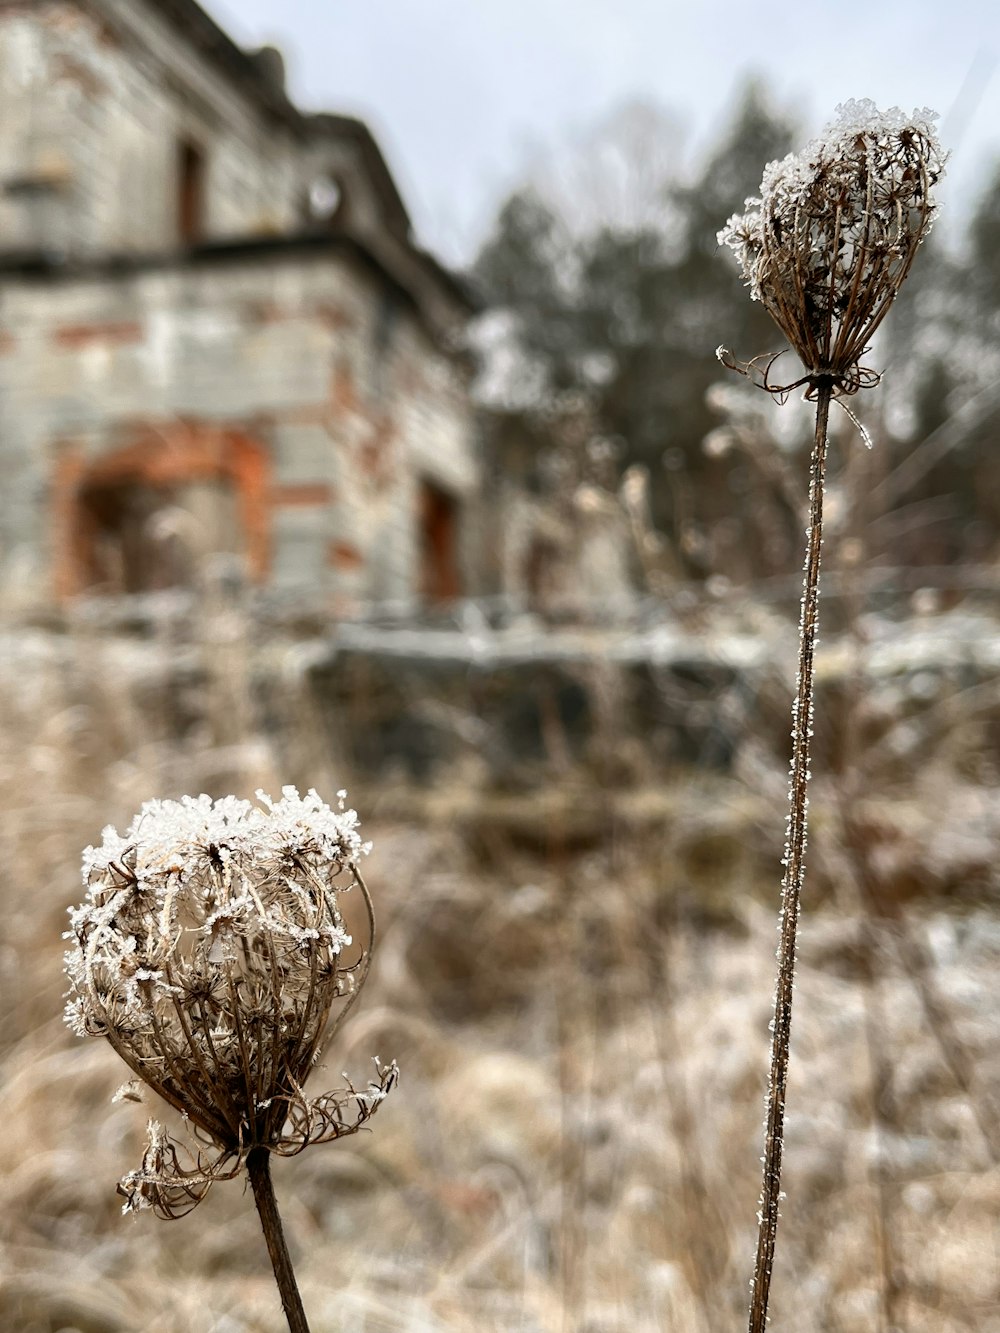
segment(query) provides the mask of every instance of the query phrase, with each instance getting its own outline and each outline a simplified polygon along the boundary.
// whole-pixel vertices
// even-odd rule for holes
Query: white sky
[[[871,97],[881,106],[929,106],[943,114],[942,138],[954,150],[941,201],[958,218],[1000,156],[1000,8],[994,0],[843,0],[839,4],[780,0],[764,5],[672,0],[201,0],[242,46],[272,42],[284,49],[292,97],[307,109],[331,109],[361,115],[376,133],[410,210],[420,240],[454,263],[472,255],[499,202],[544,146],[566,142],[627,99],[650,98],[681,118],[691,155],[723,127],[737,87],[753,71],[766,77],[779,105],[796,113],[810,135],[849,97]]]

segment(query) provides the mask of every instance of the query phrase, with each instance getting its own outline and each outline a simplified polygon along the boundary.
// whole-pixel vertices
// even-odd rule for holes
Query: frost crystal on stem
[[[358,1130],[374,1113],[396,1079],[396,1065],[380,1066],[369,1084],[307,1098],[302,1088],[316,1062],[333,1010],[341,1022],[365,980],[375,931],[371,902],[356,863],[369,849],[360,839],[356,813],[343,807],[333,811],[312,789],[304,797],[288,786],[277,801],[258,791],[258,805],[231,797],[213,801],[207,796],[145,803],[123,836],[108,826],[99,845],[83,853],[84,904],[70,911],[66,1021],[79,1036],[105,1036],[135,1075],[184,1115],[198,1141],[192,1153],[173,1143],[158,1121],[150,1120],[149,1143],[141,1165],[120,1182],[127,1212],[149,1207],[163,1217],[178,1217],[198,1204],[215,1180],[235,1177],[255,1151],[288,1155]],[[340,895],[354,888],[362,894],[370,929],[364,948],[353,948],[339,911]]]

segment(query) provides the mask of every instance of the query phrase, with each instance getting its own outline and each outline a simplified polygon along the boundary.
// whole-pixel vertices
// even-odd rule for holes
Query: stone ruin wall
[[[0,235],[6,244],[36,244],[41,231],[51,248],[76,255],[168,249],[177,242],[178,145],[187,140],[205,146],[202,223],[206,238],[283,231],[293,224],[305,186],[305,164],[290,128],[267,116],[186,43],[152,6],[119,0],[84,5],[59,2],[0,5],[0,180],[41,186],[33,192],[6,190],[0,197]]]
[[[96,574],[84,496],[103,485],[132,481],[174,489],[207,484],[218,492],[219,505],[202,513],[203,531],[190,530],[190,541],[218,550],[220,507],[234,496],[236,532],[220,543],[240,555],[251,580],[268,585],[295,586],[343,611],[366,601],[411,600],[419,596],[419,486],[428,483],[459,499],[471,496],[476,484],[470,410],[463,371],[448,354],[439,350],[410,305],[355,260],[289,248],[266,258],[223,256],[111,276],[7,281],[0,338],[0,435],[6,491],[0,514],[6,563],[62,598],[86,591]]]
[[[95,506],[115,486],[139,485],[181,497],[181,541],[236,554],[248,578],[264,587],[297,588],[335,611],[372,601],[412,601],[426,591],[426,531],[428,502],[445,507],[453,572],[435,576],[441,586],[468,591],[472,524],[462,514],[477,482],[473,420],[464,366],[443,347],[441,330],[454,311],[398,237],[380,231],[380,205],[352,141],[303,133],[302,122],[267,112],[151,6],[128,0],[0,2],[0,244],[8,253],[41,248],[58,261],[45,273],[9,266],[0,285],[0,456],[5,484],[0,510],[0,553],[7,575],[38,598],[64,598],[108,585]],[[346,184],[351,226],[363,245],[312,247],[288,239],[301,226],[308,183],[324,167]],[[199,242],[260,242],[257,251],[193,254],[178,246],[178,147],[186,138],[205,146]]]

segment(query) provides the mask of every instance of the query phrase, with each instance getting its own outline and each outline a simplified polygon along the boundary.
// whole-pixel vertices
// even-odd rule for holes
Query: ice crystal
[[[330,808],[312,789],[303,797],[287,786],[278,801],[258,791],[258,805],[234,797],[149,801],[122,834],[105,827],[100,845],[82,853],[86,901],[70,911],[66,1021],[78,1036],[105,1036],[134,1073],[189,1119],[199,1136],[217,1150],[185,1167],[164,1129],[152,1119],[142,1167],[122,1180],[127,1212],[148,1206],[165,1216],[178,1216],[197,1203],[214,1180],[235,1175],[255,1146],[284,1154],[355,1131],[371,1116],[395,1080],[395,1066],[378,1067],[378,1080],[360,1092],[351,1086],[307,1101],[301,1088],[316,1062],[335,1005],[342,1020],[366,975],[374,929],[371,905],[357,862],[366,852],[354,810]],[[352,943],[340,915],[339,896],[359,887],[368,914],[369,942],[350,962],[345,956]]]

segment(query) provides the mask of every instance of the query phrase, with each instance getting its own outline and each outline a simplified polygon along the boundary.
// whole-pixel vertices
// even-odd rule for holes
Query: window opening
[[[178,224],[179,238],[183,244],[194,244],[202,238],[204,227],[205,155],[199,146],[190,140],[182,140],[179,149],[178,201]]]
[[[421,595],[426,602],[442,602],[455,599],[460,595],[461,587],[458,558],[458,531],[459,505],[455,498],[425,479],[420,485]]]
[[[330,174],[320,174],[309,184],[307,199],[307,208],[310,219],[317,222],[331,222],[339,210],[343,198],[342,189],[336,177]]]

